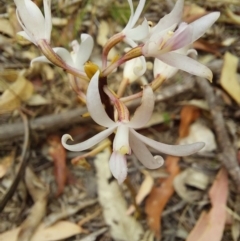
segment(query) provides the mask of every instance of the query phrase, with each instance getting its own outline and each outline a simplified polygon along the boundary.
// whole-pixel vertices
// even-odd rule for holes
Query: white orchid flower
[[[184,156],[192,154],[203,148],[204,143],[200,142],[188,145],[167,145],[150,139],[138,133],[134,130],[142,127],[150,120],[154,106],[154,97],[152,89],[148,86],[144,88],[143,92],[142,103],[139,107],[130,121],[128,112],[124,104],[117,99],[114,100],[119,107],[120,104],[120,109],[125,111],[118,111],[119,117],[119,121],[115,122],[109,118],[101,102],[98,83],[99,79],[99,71],[97,71],[91,80],[87,92],[87,104],[88,110],[91,116],[96,123],[107,128],[107,129],[101,132],[89,139],[81,143],[73,145],[70,145],[66,143],[68,139],[72,139],[71,135],[65,134],[62,138],[62,143],[65,148],[71,151],[82,151],[90,148],[106,138],[116,130],[116,134],[113,143],[113,152],[110,158],[109,165],[111,171],[114,177],[121,183],[124,181],[127,175],[127,171],[126,154],[131,154],[131,150],[136,156],[147,168],[152,169],[159,168],[163,163],[163,158],[160,156],[153,157],[146,145],[150,146],[159,152],[165,153],[170,155],[179,156]]]
[[[142,40],[147,37],[147,36],[149,33],[149,28],[147,20],[145,18],[141,25],[138,26],[134,28],[134,27],[140,16],[144,7],[145,3],[146,0],[140,0],[138,5],[136,11],[134,12],[132,0],[128,0],[128,1],[130,8],[131,14],[128,22],[124,29],[123,28],[122,32],[125,36],[124,41],[130,45],[130,46],[135,47],[136,45],[137,44],[133,41],[138,41]]]
[[[51,0],[43,0],[44,10],[44,16],[38,7],[33,1],[29,0],[14,0],[15,3],[17,7],[16,11],[18,20],[24,31],[19,32],[18,34],[27,39],[36,45],[38,45],[38,41],[43,39],[50,43],[51,33],[52,28],[51,11]]]
[[[154,60],[154,65],[153,70],[154,78],[156,78],[161,75],[162,76],[166,79],[168,79],[172,77],[177,73],[179,69],[171,66],[156,58]],[[178,53],[184,55],[194,54],[197,55],[197,51],[194,49],[189,49],[189,46],[187,46],[185,47],[172,52]]]
[[[142,54],[146,57],[154,57],[171,66],[175,68],[183,70],[194,75],[200,76],[212,80],[212,73],[210,69],[191,58],[188,57],[184,54],[180,54],[175,51],[191,44],[205,33],[208,28],[210,28],[220,15],[220,12],[214,12],[204,16],[190,24],[185,23],[181,23],[175,32],[172,31],[178,23],[174,24],[171,20],[168,24],[166,18],[168,19],[168,14],[165,19],[162,23],[161,20],[154,30],[151,32],[150,37],[146,40],[144,45],[142,48]],[[177,17],[175,21],[179,21]],[[176,3],[182,2],[181,0]],[[164,26],[167,29],[163,29]],[[172,24],[172,26],[169,25]]]
[[[62,60],[70,66],[75,68],[81,71],[84,71],[84,65],[88,59],[89,59],[92,52],[94,46],[94,42],[92,37],[90,35],[86,34],[81,34],[81,43],[79,44],[77,40],[72,41],[71,45],[72,45],[73,50],[71,53],[67,50],[64,48],[59,47],[53,48],[53,50],[57,55],[61,57]],[[40,62],[53,63],[44,56],[39,56],[41,57],[34,58],[31,62],[32,65],[35,62]]]

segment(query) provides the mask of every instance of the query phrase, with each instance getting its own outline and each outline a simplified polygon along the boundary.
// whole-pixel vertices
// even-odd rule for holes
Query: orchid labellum
[[[204,143],[200,142],[188,145],[169,145],[158,142],[148,138],[136,132],[134,129],[142,128],[150,119],[154,106],[154,97],[153,92],[150,86],[145,86],[143,90],[142,103],[136,111],[131,120],[129,120],[129,113],[125,105],[118,99],[112,95],[110,97],[114,104],[118,112],[118,120],[114,121],[110,119],[105,111],[100,98],[98,82],[99,80],[99,71],[97,71],[91,80],[87,92],[87,104],[88,110],[91,116],[96,123],[107,128],[107,129],[99,133],[93,137],[81,143],[73,145],[70,145],[66,143],[68,139],[72,139],[71,135],[65,134],[62,138],[62,143],[65,148],[71,151],[82,151],[92,147],[107,137],[115,131],[116,131],[115,137],[113,143],[113,151],[109,163],[110,169],[114,177],[121,183],[124,181],[127,175],[127,168],[126,155],[130,155],[132,151],[136,156],[147,168],[152,169],[159,168],[164,162],[162,156],[157,156],[153,157],[146,145],[150,146],[159,152],[176,156],[184,156],[192,154],[203,148]]]

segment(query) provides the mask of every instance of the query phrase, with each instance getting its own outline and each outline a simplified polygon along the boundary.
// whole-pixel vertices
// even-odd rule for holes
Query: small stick
[[[218,143],[219,151],[220,151],[219,158],[223,164],[226,168],[231,177],[234,181],[236,185],[238,192],[240,192],[240,185],[239,187],[240,179],[240,168],[237,159],[237,152],[234,147],[230,140],[229,136],[227,132],[224,119],[222,114],[221,107],[217,105],[216,97],[212,87],[211,86],[206,79],[201,78],[197,76],[197,83],[200,88],[200,89],[205,96],[206,101],[207,100],[212,117],[214,127]]]
[[[13,195],[20,181],[20,180],[24,175],[25,170],[27,162],[27,152],[29,140],[29,131],[28,120],[26,116],[22,113],[20,112],[23,122],[24,130],[23,128],[24,134],[24,141],[21,155],[20,160],[20,166],[18,172],[15,177],[10,187],[3,198],[0,202],[0,211],[1,213],[9,200]]]

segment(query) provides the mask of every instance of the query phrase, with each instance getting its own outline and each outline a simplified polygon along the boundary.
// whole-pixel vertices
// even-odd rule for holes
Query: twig
[[[74,124],[85,123],[91,119],[82,117],[80,116],[87,112],[87,108],[79,108],[68,111],[58,114],[53,114],[37,118],[29,122],[30,129],[33,131],[41,131],[48,132],[54,130]],[[185,92],[193,90],[194,83],[191,78],[186,78],[179,84],[173,85],[162,89],[161,93],[156,94],[156,102],[165,101],[176,96]],[[24,132],[23,124],[18,122],[19,123],[7,124],[1,125],[0,132],[0,141],[10,140],[16,137],[22,136]],[[126,104],[128,108],[133,108],[139,105],[140,101],[140,98],[133,101],[131,101]]]
[[[83,118],[80,116],[87,112],[87,108],[79,108],[73,110],[67,111],[63,113],[57,114],[53,114],[41,117],[38,118],[29,122],[29,128],[33,131],[49,131],[66,126],[70,124],[83,123],[89,121],[89,118]],[[1,125],[0,132],[0,141],[11,139],[20,136],[22,136],[24,132],[23,125],[22,123],[17,122],[17,123]]]
[[[24,134],[24,141],[21,155],[20,160],[20,166],[18,172],[15,177],[15,178],[10,187],[3,198],[0,202],[0,212],[3,210],[6,205],[8,201],[13,195],[20,181],[20,180],[24,175],[25,168],[27,163],[27,152],[29,140],[29,131],[28,120],[26,116],[22,113],[20,112],[23,122],[24,130],[23,128]]]
[[[223,164],[226,168],[231,177],[234,181],[238,190],[239,193],[240,191],[240,185],[239,187],[240,179],[240,169],[237,160],[237,153],[233,145],[230,140],[229,136],[227,132],[224,119],[221,111],[221,107],[217,105],[217,103],[214,91],[210,84],[205,79],[197,77],[197,83],[200,88],[200,89],[205,96],[206,101],[207,100],[212,117],[214,127],[218,143],[220,154],[219,153],[219,158]]]

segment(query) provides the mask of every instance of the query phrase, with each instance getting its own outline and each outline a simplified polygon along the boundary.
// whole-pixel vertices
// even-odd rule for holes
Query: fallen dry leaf
[[[205,190],[207,187],[209,183],[209,178],[207,175],[200,171],[192,168],[188,168],[182,172],[175,177],[173,182],[175,191],[181,198],[187,202],[192,203],[198,200],[202,197],[202,194],[201,190]],[[194,189],[189,188],[189,187],[193,187]]]
[[[54,175],[56,180],[57,186],[57,193],[56,195],[58,196],[62,194],[67,181],[68,170],[66,164],[66,151],[64,147],[62,146],[60,137],[56,135],[50,135],[47,140],[50,145],[49,149],[49,153],[53,160],[54,164]]]
[[[3,33],[9,36],[9,37],[13,37],[15,34],[15,32],[9,20],[8,19],[0,18],[0,33]]]
[[[161,221],[160,217],[169,199],[170,199],[174,192],[173,183],[173,181],[176,175],[180,172],[180,167],[179,169],[178,163],[180,159],[179,157],[168,156],[165,162],[167,171],[169,173],[169,177],[163,180],[159,179],[159,181],[158,186],[154,186],[146,201],[145,207],[145,211],[147,215],[147,219],[150,229],[154,232],[156,237],[160,240]]]
[[[240,104],[240,84],[238,80],[237,74],[238,62],[239,61],[238,57],[237,57],[232,54],[228,52],[226,52],[224,56],[224,62],[221,73],[220,82],[221,85],[235,101],[239,104]]]
[[[11,111],[19,107],[21,103],[22,102],[27,100],[32,96],[33,92],[33,87],[32,83],[25,78],[20,74],[19,75],[16,81],[7,88],[0,97],[0,114],[7,113],[5,112]]]
[[[186,241],[221,241],[225,225],[226,217],[226,205],[228,194],[228,180],[227,171],[222,168],[217,175],[213,184],[209,192],[209,195],[212,206],[211,210],[207,213],[204,211],[201,215],[195,226],[189,235]]]
[[[215,43],[210,43],[207,41],[202,40],[198,40],[193,43],[193,45],[194,49],[206,51],[205,52],[211,53],[219,57],[220,55],[221,57],[221,54],[219,50],[219,46]]]
[[[29,167],[27,167],[25,173],[25,182],[28,190],[34,202],[33,208],[32,206],[31,211],[25,220],[21,225],[18,235],[17,241],[26,241],[31,240],[32,237],[35,231],[38,227],[45,215],[47,203],[47,198],[49,191],[49,190],[48,186],[39,179]]]
[[[201,17],[206,14],[206,12],[205,8],[203,8],[198,5],[194,3],[193,3],[186,5],[184,8],[183,17],[183,21],[188,23],[192,22],[197,19]]]
[[[204,142],[205,144],[205,146],[198,152],[210,152],[216,150],[217,146],[215,138],[215,136],[212,130],[206,126],[201,123],[195,122],[189,127],[189,132],[187,137],[179,139],[179,144],[183,145],[185,144],[189,144],[197,142]]]
[[[234,23],[240,25],[240,16],[232,12],[230,8],[226,7],[225,12],[227,16],[228,16],[231,21],[232,19],[232,23]]]
[[[200,109],[197,107],[190,105],[186,105],[188,106],[184,106],[181,111],[181,121],[179,129],[179,138],[182,138],[188,136],[189,134],[190,125],[200,116]]]
[[[76,224],[71,222],[65,221],[61,221],[57,223],[50,227],[45,228],[44,224],[41,224],[35,232],[31,240],[32,241],[53,241],[62,240],[81,233],[82,231],[80,227]],[[21,228],[16,228],[14,229],[0,234],[0,241],[17,241],[17,237],[19,233],[20,229]]]
[[[102,153],[97,154],[94,163],[97,173],[98,195],[100,204],[103,210],[103,215],[106,223],[109,227],[112,238],[123,241],[139,241],[141,235],[143,235],[143,230],[139,222],[137,222],[133,217],[126,215],[127,208],[126,202],[120,190],[120,188],[116,180],[111,180],[112,176],[111,172],[110,172],[108,163],[111,153],[110,148],[106,148]]]
[[[15,150],[13,150],[9,155],[5,156],[4,157],[0,159],[0,178],[2,178],[6,174],[13,162],[15,155]]]
[[[151,176],[149,172],[145,171],[143,171],[144,176],[145,174],[145,179],[143,181],[140,187],[135,199],[136,199],[136,204],[139,205],[151,191],[152,187],[153,187],[154,181],[153,177]],[[134,205],[131,205],[127,211],[127,215],[131,215],[135,210],[136,209]]]

